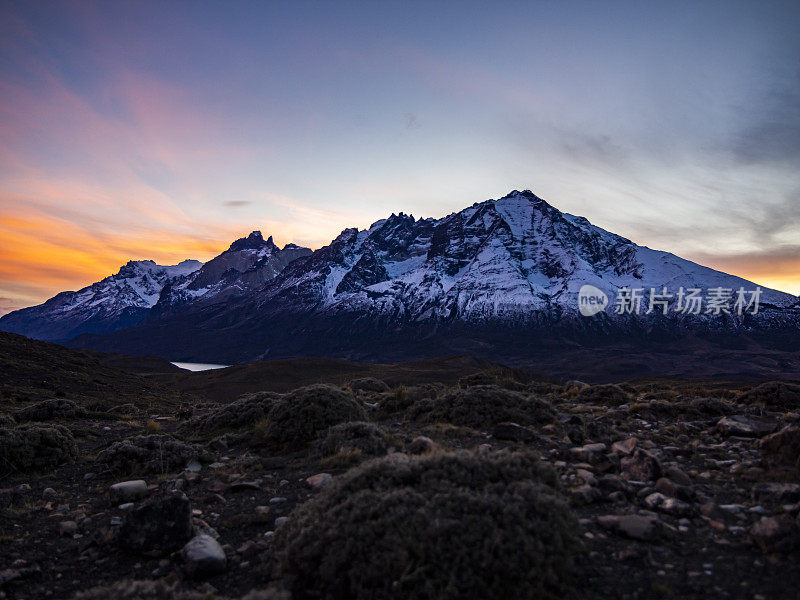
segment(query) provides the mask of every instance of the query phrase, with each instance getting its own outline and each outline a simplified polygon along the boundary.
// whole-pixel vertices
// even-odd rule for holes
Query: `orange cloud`
[[[727,256],[709,255],[703,255],[695,257],[698,262],[715,269],[734,274],[763,286],[787,292],[796,295],[800,295],[800,250],[792,248],[781,251],[744,254]]]

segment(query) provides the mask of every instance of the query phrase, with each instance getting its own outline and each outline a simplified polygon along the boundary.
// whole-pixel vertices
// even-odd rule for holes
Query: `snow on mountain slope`
[[[503,352],[525,357],[535,350],[531,340],[556,339],[649,340],[653,330],[670,337],[693,331],[706,335],[755,335],[761,340],[799,349],[800,305],[796,296],[762,288],[761,313],[751,314],[617,314],[612,310],[619,288],[666,290],[676,296],[680,288],[756,290],[754,283],[684,260],[670,253],[650,249],[595,226],[583,217],[564,214],[528,190],[481,202],[439,219],[419,219],[400,213],[376,222],[366,230],[345,229],[328,245],[313,252],[292,245],[279,249],[258,232],[233,243],[231,248],[196,271],[170,281],[140,325],[101,337],[76,340],[75,345],[120,352],[159,354],[173,360],[226,363],[309,354],[385,360],[457,352],[491,356]],[[578,310],[578,291],[587,283],[606,293],[611,303],[606,310],[587,319]]]
[[[254,231],[248,237],[237,240],[226,251],[204,264],[190,259],[174,266],[160,266],[151,261],[130,261],[116,274],[76,292],[63,292],[41,305],[12,312],[0,319],[0,329],[47,341],[62,341],[87,333],[104,334],[138,324],[145,320],[154,320],[181,310],[186,310],[189,305],[224,301],[247,293],[262,286],[273,278],[295,259],[311,254],[311,250],[290,244],[281,249],[274,244],[271,237],[265,241],[259,231]]]
[[[171,281],[197,271],[203,265],[197,260],[186,260],[176,265],[166,266],[157,265],[152,260],[130,261],[115,274],[75,292],[62,292],[40,305],[15,311],[0,318],[0,329],[38,339],[51,341],[66,340],[82,333],[106,333],[138,323],[157,301],[163,287]]]
[[[590,224],[585,218],[562,213],[529,191],[514,192],[502,198],[483,202],[438,220],[417,220],[402,213],[377,222],[366,231],[345,230],[332,244],[315,252],[310,259],[288,270],[260,293],[259,305],[278,304],[290,289],[294,306],[306,311],[385,313],[413,321],[460,319],[465,320],[526,320],[541,312],[551,317],[577,313],[578,290],[587,283],[605,291],[613,304],[618,290],[624,287],[676,291],[681,287],[709,289],[716,287],[756,289],[756,284],[702,266],[661,251],[652,250]],[[795,296],[764,288],[760,302],[787,308],[798,303]]]
[[[312,251],[289,243],[282,249],[275,245],[271,236],[265,241],[260,231],[254,231],[248,237],[238,239],[225,251],[203,265],[200,269],[173,280],[164,287],[152,312],[148,316],[148,320],[154,320],[180,310],[188,304],[200,305],[211,302],[221,302],[233,297],[241,296],[258,288],[275,277],[293,260],[310,255]]]

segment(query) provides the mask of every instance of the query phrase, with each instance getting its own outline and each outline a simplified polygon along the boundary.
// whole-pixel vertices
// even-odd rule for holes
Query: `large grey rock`
[[[626,515],[607,515],[597,517],[597,521],[600,526],[632,539],[643,541],[652,541],[657,539],[661,535],[663,527],[659,519],[654,516]]]
[[[746,437],[761,437],[767,435],[776,431],[778,427],[777,421],[770,419],[758,419],[745,415],[724,416],[717,422],[717,430],[724,435]]]
[[[132,502],[141,499],[148,495],[149,491],[145,480],[132,480],[117,483],[110,486],[109,493],[111,500],[116,503]]]
[[[183,550],[186,563],[186,571],[189,576],[196,579],[204,578],[219,574],[225,571],[227,567],[227,559],[224,551],[218,542],[212,537],[205,534],[194,536],[184,547]]]

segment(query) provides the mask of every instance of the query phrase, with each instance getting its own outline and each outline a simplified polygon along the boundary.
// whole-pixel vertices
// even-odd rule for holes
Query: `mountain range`
[[[374,361],[399,360],[457,353],[521,362],[563,345],[624,343],[658,344],[692,335],[730,345],[745,339],[763,345],[800,349],[800,303],[797,296],[762,288],[757,313],[735,310],[679,312],[679,290],[757,290],[756,284],[635,243],[591,224],[586,218],[565,214],[527,190],[479,203],[439,219],[393,214],[363,230],[346,228],[331,243],[315,251],[290,244],[280,249],[257,231],[233,243],[228,250],[203,265],[195,260],[164,268],[149,261],[129,262],[120,272],[78,292],[64,292],[41,305],[16,311],[0,318],[0,329],[36,338],[64,342],[71,346],[132,354],[154,354],[173,360],[231,363],[295,356],[322,355]],[[640,314],[616,314],[612,306],[621,287],[670,292],[663,309],[647,312],[646,297]],[[578,312],[579,291],[587,284],[609,297],[609,307],[588,318]]]

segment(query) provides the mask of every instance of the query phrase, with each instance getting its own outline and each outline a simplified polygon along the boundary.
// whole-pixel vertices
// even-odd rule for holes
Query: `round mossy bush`
[[[188,444],[176,439],[169,435],[153,434],[116,441],[97,455],[96,461],[116,473],[122,473],[131,474],[137,472],[163,473],[182,470],[190,460],[209,458],[201,446],[196,444]]]
[[[329,457],[338,453],[356,450],[363,456],[378,456],[386,454],[389,443],[389,438],[381,428],[374,424],[361,421],[356,422],[340,423],[329,428],[315,444],[320,456]]]
[[[580,546],[577,521],[556,489],[556,473],[530,452],[482,454],[464,451],[413,458],[398,455],[372,460],[334,479],[315,498],[297,508],[275,536],[280,573],[295,598],[374,600],[391,599],[483,599],[492,598],[545,599],[563,598],[569,593],[573,569],[573,556]]]
[[[391,415],[405,411],[415,403],[427,398],[430,399],[435,398],[441,393],[445,386],[442,384],[422,384],[415,386],[398,386],[390,393],[385,395],[379,402],[378,407],[380,412],[384,415]]]
[[[382,393],[390,390],[389,386],[384,381],[371,377],[365,377],[352,380],[348,384],[351,390],[355,392],[361,391],[366,392]]]
[[[431,399],[424,399],[416,403],[405,413],[409,420],[427,422],[444,422],[467,427],[478,428],[490,427],[502,422],[512,422],[522,425],[534,425],[552,422],[556,417],[556,412],[547,402],[535,396],[529,396],[494,386],[479,385],[461,389],[454,389]]]
[[[597,404],[612,406],[617,406],[629,403],[631,401],[631,397],[627,391],[618,385],[614,384],[606,384],[604,385],[595,385],[583,388],[575,395],[575,400],[582,403]]]
[[[289,451],[303,449],[330,426],[351,421],[366,421],[367,415],[364,408],[354,397],[352,393],[335,386],[326,384],[316,384],[297,389],[287,394],[275,403],[267,418],[265,427],[257,432],[257,440],[272,449]]]
[[[763,383],[741,394],[737,399],[738,403],[750,405],[753,404],[759,404],[773,409],[790,410],[794,410],[800,408],[800,385],[784,382],[774,381]]]
[[[0,474],[7,472],[28,472],[52,468],[74,460],[78,453],[77,446],[71,432],[66,427],[59,425],[24,424],[10,427],[0,427]]]
[[[73,419],[86,417],[87,413],[86,409],[69,400],[58,398],[51,398],[34,404],[18,410],[13,413],[15,420],[19,423],[30,421],[47,421],[59,419]]]
[[[216,431],[229,430],[250,426],[264,419],[269,413],[281,396],[276,393],[267,391],[246,394],[241,396],[229,404],[215,407],[188,420],[182,427],[183,431],[202,434]]]

